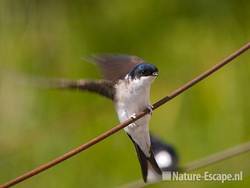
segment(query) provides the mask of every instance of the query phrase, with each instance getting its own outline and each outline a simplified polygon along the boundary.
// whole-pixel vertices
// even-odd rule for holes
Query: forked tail
[[[150,148],[150,157],[147,157],[136,143],[131,139],[135,147],[140,164],[141,168],[141,170],[144,182],[154,182],[162,180],[162,172],[157,163],[154,157],[152,150]],[[130,135],[129,137],[131,138]]]

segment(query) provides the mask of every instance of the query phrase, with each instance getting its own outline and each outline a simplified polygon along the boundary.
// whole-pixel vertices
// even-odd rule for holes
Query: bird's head
[[[132,79],[139,79],[152,81],[158,76],[158,72],[159,72],[156,66],[151,64],[143,63],[141,64],[140,64],[134,67],[131,72],[129,72],[128,76]]]

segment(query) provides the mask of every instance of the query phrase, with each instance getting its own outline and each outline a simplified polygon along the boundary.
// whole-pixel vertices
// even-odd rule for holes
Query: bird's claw
[[[134,120],[135,118],[136,120],[136,114],[135,113],[131,115],[130,118]]]
[[[153,106],[151,105],[147,105],[147,107],[146,107],[149,112],[150,115],[152,115],[153,111]]]

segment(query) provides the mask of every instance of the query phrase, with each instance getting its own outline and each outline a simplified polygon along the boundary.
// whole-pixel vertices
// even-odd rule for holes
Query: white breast
[[[142,77],[141,79],[137,79],[133,80],[127,79],[125,82],[124,80],[117,83],[116,88],[116,109],[120,122],[122,122],[126,120],[136,113],[143,111],[150,103],[150,86],[153,78],[149,77]],[[142,118],[138,120],[134,123],[124,128],[124,129],[132,138],[139,146],[146,156],[150,156],[149,152],[150,148],[150,139],[149,135],[148,124],[150,119],[150,115],[147,115]]]

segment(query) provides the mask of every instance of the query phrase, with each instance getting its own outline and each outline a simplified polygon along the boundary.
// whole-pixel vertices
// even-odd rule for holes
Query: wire
[[[217,153],[208,156],[204,158],[190,163],[186,165],[183,169],[186,172],[188,172],[200,169],[201,168],[203,168],[211,164],[217,163],[223,160],[231,158],[237,155],[245,153],[250,151],[250,142],[248,142],[243,144],[242,144]]]
[[[87,142],[85,144],[81,145],[58,157],[53,160],[41,165],[36,168],[21,175],[1,185],[0,184],[0,188],[5,188],[10,187],[17,184],[50,168],[62,162],[87,149],[103,140],[108,137],[112,135],[125,127],[149,113],[149,109],[145,109],[145,110],[135,115],[135,117],[129,119],[124,122],[119,124]],[[221,68],[246,51],[250,48],[250,42],[245,45],[239,49],[211,68],[196,77],[182,86],[178,88],[171,93],[154,104],[152,109],[154,110],[161,106],[193,86],[194,85],[207,77]]]
[[[180,173],[186,173],[195,171],[208,166],[234,157],[247,152],[250,152],[250,142],[246,142],[246,143],[241,144],[224,150],[210,155],[203,158],[189,163],[183,167],[181,169],[180,167],[181,171]],[[133,181],[121,186],[118,187],[121,188],[141,188],[149,184],[159,183],[160,182],[149,183],[145,184],[142,180],[135,180],[137,181]],[[168,177],[167,179],[166,177],[165,181],[169,181]]]

